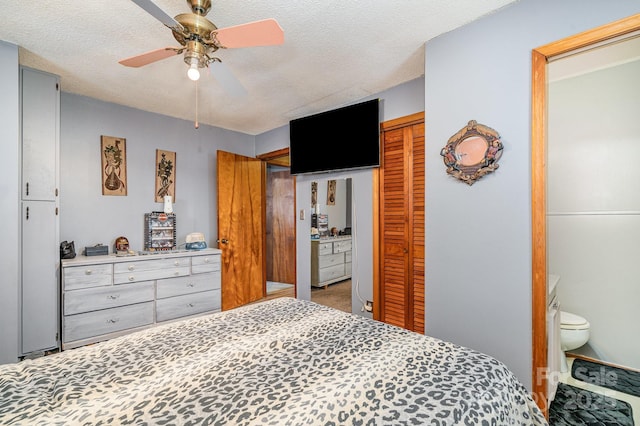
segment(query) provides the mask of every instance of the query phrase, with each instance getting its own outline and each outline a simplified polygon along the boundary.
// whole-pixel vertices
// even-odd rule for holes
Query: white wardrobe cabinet
[[[20,357],[33,353],[59,348],[59,220],[58,216],[59,152],[59,109],[60,103],[59,78],[54,75],[23,67],[20,69],[21,83],[21,245],[20,334],[21,338]]]

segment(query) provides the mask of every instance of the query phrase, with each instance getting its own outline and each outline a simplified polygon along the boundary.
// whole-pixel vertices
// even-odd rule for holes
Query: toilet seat
[[[561,323],[560,328],[567,330],[585,330],[590,328],[589,322],[584,318],[578,315],[563,311],[560,312]]]

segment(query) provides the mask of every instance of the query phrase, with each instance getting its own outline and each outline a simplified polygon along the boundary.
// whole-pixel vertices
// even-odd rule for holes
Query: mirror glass
[[[333,179],[329,178],[311,182],[311,207],[312,211],[311,228],[311,301],[347,312],[352,312],[352,285],[351,280],[353,240],[351,235],[352,217],[352,178]]]
[[[478,164],[484,160],[488,145],[487,141],[485,138],[478,136],[473,136],[463,139],[455,148],[455,154],[458,159],[459,164],[465,166],[469,166]]]

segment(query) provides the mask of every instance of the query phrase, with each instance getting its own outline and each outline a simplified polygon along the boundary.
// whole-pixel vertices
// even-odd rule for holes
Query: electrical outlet
[[[364,310],[368,312],[372,312],[373,308],[373,302],[368,300],[364,306]]]

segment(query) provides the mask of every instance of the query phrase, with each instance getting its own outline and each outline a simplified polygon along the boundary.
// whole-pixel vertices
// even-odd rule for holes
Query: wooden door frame
[[[640,13],[551,43],[532,50],[532,116],[531,120],[532,164],[532,287],[532,393],[538,405],[547,416],[548,348],[547,323],[547,258],[546,235],[546,187],[547,183],[546,170],[547,122],[548,101],[547,96],[547,65],[550,59],[556,56],[629,34],[640,30]]]
[[[288,167],[290,166],[289,147],[284,148],[257,155],[256,158],[261,160],[266,163],[277,166]],[[297,294],[297,271],[296,269],[297,261],[294,257],[293,261],[294,269],[294,298]],[[292,175],[294,187],[293,193],[294,197],[294,208],[292,213],[294,217],[294,222],[295,224],[296,212],[296,198],[295,200],[296,192],[296,177]],[[297,240],[297,226],[294,230],[294,240]],[[266,209],[262,216],[265,218],[264,228],[266,229]],[[263,237],[263,246],[266,247],[266,233]],[[263,180],[263,186],[266,186],[266,171]],[[266,296],[266,280],[265,285],[264,293]],[[264,273],[266,278],[266,263]],[[297,249],[293,256],[297,256]],[[266,208],[266,201],[265,203],[265,210]]]

